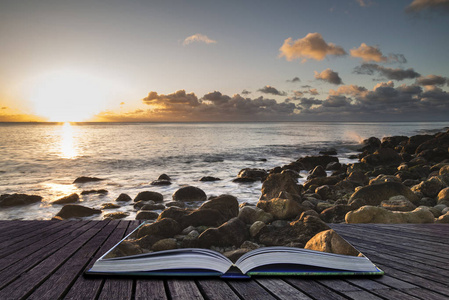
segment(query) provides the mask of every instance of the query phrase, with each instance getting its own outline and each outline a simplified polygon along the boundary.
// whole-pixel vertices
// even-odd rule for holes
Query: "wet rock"
[[[268,172],[267,171],[263,169],[251,168],[245,168],[240,171],[238,175],[239,178],[251,178],[251,179],[263,181],[268,176]]]
[[[140,209],[143,210],[161,210],[165,209],[165,206],[162,204],[151,203],[143,205]]]
[[[284,170],[293,170],[297,172],[300,172],[301,170],[305,170],[305,166],[300,162],[296,161],[295,162],[291,162],[290,164],[282,166],[282,168],[275,168],[269,173],[281,173],[283,169]]]
[[[412,187],[411,190],[415,192],[421,192],[424,196],[429,197],[436,197],[443,187],[443,185],[437,178],[433,177],[428,180],[424,181],[423,181],[419,184]]]
[[[81,195],[96,194],[104,195],[108,193],[108,191],[104,189],[100,189],[98,190],[86,190],[81,192]]]
[[[410,212],[395,212],[388,210],[384,208],[372,206],[363,206],[357,210],[349,212],[346,216],[346,223],[382,223],[386,224],[395,223],[434,223],[434,216],[428,208],[423,207],[419,207],[414,210]]]
[[[171,218],[175,220],[180,223],[183,228],[190,226],[219,226],[226,222],[228,219],[224,217],[220,211],[213,209],[199,209],[195,210],[183,209],[176,207],[170,207],[162,212],[159,217],[159,219],[166,218]]]
[[[100,214],[103,212],[100,210],[91,208],[80,205],[72,204],[67,204],[55,215],[64,219],[73,218],[78,218],[90,216],[96,214]]]
[[[445,213],[447,214],[441,215],[437,220],[436,218],[435,223],[447,223],[445,224],[449,223],[449,213]]]
[[[303,178],[302,177],[297,171],[290,169],[286,169],[281,172],[281,174],[287,174],[291,176],[291,177],[295,179],[299,178]]]
[[[324,185],[330,185],[328,186],[334,185],[341,181],[341,177],[339,176],[330,176],[326,177],[322,177],[314,178],[309,180],[304,183],[304,188],[307,189],[308,189],[313,186],[317,186],[314,188]]]
[[[432,150],[436,148],[445,149],[447,155],[447,150],[449,147],[449,132],[443,132],[445,133],[440,133],[428,140],[420,144],[417,148],[415,152],[415,154],[417,154],[423,151],[428,150]]]
[[[415,154],[415,152],[419,145],[420,145],[425,142],[434,138],[432,135],[417,135],[410,137],[406,143],[405,144],[401,152],[406,152],[410,154]]]
[[[239,211],[238,218],[240,219],[247,224],[252,224],[257,221],[261,221],[265,223],[270,223],[273,219],[273,215],[264,211],[264,210],[257,207],[249,206],[245,206]]]
[[[163,200],[163,195],[157,192],[151,191],[144,191],[139,193],[137,193],[139,194],[135,197],[134,202],[143,201],[147,201],[162,202]]]
[[[443,204],[447,206],[449,206],[449,187],[442,189],[437,196],[437,203],[439,204]]]
[[[252,250],[251,249],[245,248],[242,248],[234,250],[224,252],[223,255],[227,257],[230,260],[235,263],[239,258],[248,252]]]
[[[337,155],[337,150],[334,148],[329,148],[325,149],[321,150],[320,149],[319,154],[326,155]]]
[[[118,202],[127,202],[132,200],[132,199],[129,195],[122,193],[116,198],[117,199],[114,201]]]
[[[394,150],[390,148],[380,148],[372,154],[366,156],[361,159],[361,162],[369,164],[375,166],[383,165],[398,164],[402,162],[402,159],[400,155]]]
[[[247,249],[254,250],[260,248],[260,245],[257,244],[253,242],[246,240],[248,241],[243,242],[241,246],[239,246],[243,249]]]
[[[348,181],[356,185],[366,185],[369,183],[369,179],[362,171],[356,170],[352,172],[351,172],[346,179]]]
[[[168,238],[160,240],[158,242],[154,243],[154,244],[151,249],[151,250],[156,251],[162,251],[167,250],[176,249],[177,247],[176,239],[172,238]]]
[[[329,199],[333,200],[335,199],[337,195],[335,186],[324,185],[315,189],[315,193],[319,195],[321,198],[322,199],[329,200]]]
[[[140,210],[136,215],[135,219],[138,220],[154,220],[158,218],[159,214],[155,212],[151,211],[144,210]]]
[[[274,198],[270,200],[259,200],[256,206],[271,214],[276,219],[290,219],[294,218],[304,211],[305,209],[300,206],[297,202],[289,199]]]
[[[153,201],[145,201],[141,200],[139,201],[134,203],[133,206],[136,209],[140,209],[145,205],[151,204],[155,204],[155,202]]]
[[[318,164],[310,173],[310,174],[307,179],[310,179],[320,177],[326,177],[327,175],[327,174],[323,166],[319,165]]]
[[[356,171],[360,171],[364,173],[369,172],[374,170],[374,167],[368,164],[364,163],[352,163],[354,164],[349,164],[347,169],[346,172],[348,175],[353,172]]]
[[[164,218],[154,223],[144,225],[139,229],[137,233],[137,237],[140,238],[147,235],[153,235],[163,237],[172,237],[181,232],[181,227],[178,222],[172,219],[168,218]]]
[[[210,176],[206,176],[202,177],[199,181],[206,182],[218,181],[222,179],[219,178]]]
[[[245,223],[238,218],[234,218],[216,228],[212,228],[208,229],[202,233],[198,238],[198,242],[201,247],[208,248],[213,245],[214,246],[232,246],[239,247],[243,242],[249,238],[249,232],[247,231]]]
[[[419,204],[419,199],[409,188],[402,184],[397,182],[386,182],[378,184],[366,186],[361,188],[351,195],[349,202],[350,205],[355,208],[365,205],[377,206],[383,201],[391,198],[391,197],[400,195],[404,196],[414,204]]]
[[[104,215],[104,219],[121,219],[126,217],[130,215],[129,214],[124,212],[114,212],[112,213],[108,213]]]
[[[22,205],[26,205],[42,201],[42,197],[40,196],[35,195],[19,194],[4,194],[0,196],[0,207],[17,206]]]
[[[204,191],[199,188],[192,186],[188,186],[178,189],[172,196],[173,200],[178,201],[203,201],[207,200],[207,197]]]
[[[172,181],[167,180],[155,180],[151,182],[150,185],[157,186],[164,186],[173,184],[170,182]]]
[[[309,240],[303,249],[306,249],[324,252],[344,255],[357,256],[359,255],[359,251],[358,251],[351,245],[347,242],[333,230],[329,229],[318,233]]]
[[[78,194],[74,193],[71,194],[71,195],[63,197],[52,202],[51,204],[65,204],[77,202],[79,199],[79,198]]]
[[[449,174],[449,165],[446,165],[442,167],[439,169],[439,175]]]
[[[106,258],[115,257],[120,257],[134,255],[142,254],[143,253],[143,249],[136,243],[132,241],[128,240],[125,240],[120,243],[117,246],[113,251],[106,256]]]
[[[331,163],[327,164],[325,169],[328,170],[333,171],[340,170],[342,166],[341,163],[337,162],[329,162]]]
[[[104,203],[100,206],[102,206],[102,209],[113,209],[120,208],[120,206],[113,203]]]
[[[352,210],[351,206],[346,204],[342,204],[333,206],[327,208],[322,211],[321,212],[319,216],[324,222],[331,223],[340,223],[345,222],[345,217],[348,212]]]
[[[426,206],[431,207],[436,205],[437,204],[437,200],[434,198],[426,197],[424,197],[420,199],[418,207],[419,206]]]
[[[161,174],[158,178],[157,180],[166,180],[171,181],[171,178],[166,174]]]
[[[263,183],[261,191],[262,193],[260,199],[267,200],[278,197],[281,192],[286,192],[293,195],[300,195],[300,189],[295,178],[293,178],[290,174],[286,173],[282,173],[280,174],[270,174],[267,178]]]
[[[74,182],[72,183],[83,183],[92,182],[96,182],[104,180],[104,179],[99,178],[95,177],[88,177],[83,176],[76,178]]]
[[[402,144],[405,144],[406,142],[409,138],[406,136],[389,136],[391,137],[386,137],[382,138],[381,145],[382,148],[390,148],[394,149],[398,146]]]
[[[403,211],[401,212],[409,211],[413,211],[417,207],[412,203],[405,197],[400,195],[401,196],[396,196],[392,197],[388,200],[386,200],[382,201],[380,206],[388,210],[395,211]]]
[[[177,207],[184,208],[186,206],[184,202],[178,201],[172,201],[165,203],[165,206],[168,207],[176,206]]]
[[[306,170],[310,170],[314,168],[319,165],[323,166],[321,167],[326,167],[329,163],[334,162],[339,162],[338,158],[332,156],[325,155],[321,156],[308,156],[298,159],[297,162],[301,163],[304,167]]]
[[[229,195],[221,195],[205,202],[200,206],[199,210],[208,209],[213,209],[218,211],[228,220],[232,218],[237,217],[239,213],[239,204],[236,197]]]
[[[256,237],[260,232],[266,225],[267,224],[261,221],[256,221],[251,225],[249,230],[252,237]]]
[[[397,177],[393,175],[378,175],[378,176],[374,178],[369,181],[369,185],[377,184],[381,183],[390,182],[396,182],[401,183],[401,180]]]
[[[253,183],[260,180],[252,178],[236,178],[232,180],[232,182],[237,183]]]
[[[365,151],[373,153],[371,152],[373,152],[381,146],[381,142],[378,138],[374,137],[369,137],[371,138],[365,139],[363,140],[361,144],[363,146],[357,150],[361,152]]]

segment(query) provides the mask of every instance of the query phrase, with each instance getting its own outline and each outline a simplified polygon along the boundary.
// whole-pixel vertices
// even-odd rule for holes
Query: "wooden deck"
[[[85,278],[82,273],[100,256],[139,224],[135,221],[0,221],[0,299],[258,299],[445,299],[449,299],[449,225],[439,224],[417,225],[394,225],[366,224],[360,225],[330,224],[333,228],[387,273],[381,277],[361,278],[349,277],[327,278],[282,277],[272,278],[257,278],[249,280],[224,280],[212,278],[195,279],[103,278]]]

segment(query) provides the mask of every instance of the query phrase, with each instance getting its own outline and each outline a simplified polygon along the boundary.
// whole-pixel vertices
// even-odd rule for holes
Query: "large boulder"
[[[178,222],[172,219],[168,218],[164,218],[154,223],[144,225],[138,229],[137,235],[138,239],[148,235],[152,235],[162,237],[167,237],[167,238],[175,236],[181,232],[181,227]]]
[[[300,213],[304,211],[305,209],[299,205],[296,201],[289,199],[274,198],[270,200],[258,200],[257,207],[262,209],[266,212],[270,213],[275,219],[291,219],[297,217]]]
[[[238,218],[240,219],[247,224],[252,224],[258,221],[260,221],[264,223],[270,223],[273,219],[273,215],[264,211],[263,209],[257,207],[251,206],[245,206],[239,211]]]
[[[78,218],[90,216],[96,214],[100,214],[103,212],[100,210],[91,208],[80,205],[72,204],[68,204],[64,206],[63,206],[61,210],[55,215],[63,219],[74,218]]]
[[[428,150],[432,150],[436,148],[438,148],[446,150],[446,153],[449,146],[449,132],[443,132],[445,133],[440,133],[436,135],[432,138],[420,144],[417,148],[415,152],[415,154],[417,154],[423,151]]]
[[[390,199],[391,197],[400,195],[404,196],[414,204],[418,204],[420,199],[407,187],[401,183],[395,182],[384,182],[386,183],[381,183],[362,187],[351,195],[349,202],[350,205],[356,208],[365,205],[378,206],[382,201]]]
[[[268,172],[267,171],[263,169],[251,168],[244,168],[246,169],[242,169],[238,174],[238,177],[241,178],[250,178],[250,179],[263,181],[268,176]]]
[[[413,211],[416,207],[417,206],[412,203],[405,197],[401,195],[398,196],[395,196],[381,202],[380,206],[388,210],[395,211],[403,211],[401,212],[408,211]]]
[[[192,201],[203,201],[207,200],[207,196],[205,192],[199,188],[198,187],[190,186],[186,186],[177,190],[172,196],[173,200],[178,201],[185,201],[187,202]]]
[[[320,213],[320,217],[324,222],[331,223],[340,223],[345,221],[345,217],[348,212],[352,210],[351,206],[344,204],[338,204],[325,209]]]
[[[364,139],[361,143],[362,148],[358,149],[358,151],[362,152],[366,151],[371,153],[373,152],[381,146],[381,141],[376,137],[371,137],[367,139]]]
[[[311,171],[309,177],[308,175],[308,179],[310,179],[320,177],[326,177],[327,175],[326,170],[325,172],[325,167],[318,165]]]
[[[163,195],[157,192],[151,191],[142,191],[135,197],[134,202],[143,201],[147,201],[162,202],[163,200]]]
[[[205,202],[200,206],[199,210],[207,209],[211,209],[219,211],[223,216],[227,220],[238,216],[239,212],[239,204],[236,197],[229,195],[221,195]]]
[[[72,193],[72,194],[58,199],[52,202],[52,204],[63,204],[74,203],[78,201],[79,199],[79,198],[78,194],[74,193]]]
[[[262,194],[260,198],[262,200],[267,200],[278,197],[281,192],[286,192],[292,195],[300,195],[300,189],[295,178],[294,178],[288,173],[273,173],[275,174],[270,174],[267,178],[263,183],[261,190]]]
[[[391,223],[434,223],[434,216],[428,208],[424,207],[419,207],[414,210],[410,212],[396,212],[388,210],[384,208],[372,206],[363,206],[357,210],[348,212],[345,218],[346,223],[382,223],[386,224]]]
[[[401,156],[394,150],[390,148],[380,148],[372,154],[366,156],[361,159],[361,162],[369,164],[374,166],[385,165],[394,164],[398,164],[403,161],[402,160]]]
[[[406,143],[405,144],[401,152],[405,152],[411,154],[415,154],[415,152],[419,145],[420,145],[425,142],[434,138],[434,136],[430,135],[416,135],[411,137],[410,137]]]
[[[249,233],[244,222],[237,218],[234,218],[223,224],[217,228],[210,228],[201,233],[198,238],[198,243],[201,247],[208,248],[212,246],[231,246],[240,247],[241,244],[249,238]]]
[[[343,255],[358,256],[360,251],[358,251],[333,230],[329,229],[318,233],[309,240],[303,249],[306,249]]]
[[[447,206],[449,206],[449,187],[443,189],[438,193],[437,200],[438,204],[443,204]]]
[[[0,196],[0,207],[17,206],[22,205],[26,205],[42,201],[42,197],[40,196],[35,195],[19,194],[4,194]]]
[[[436,197],[443,187],[443,186],[442,182],[435,177],[431,177],[431,178],[416,185],[411,188],[412,191],[422,193],[424,196],[434,198],[432,197]]]
[[[121,193],[116,199],[115,201],[118,202],[127,202],[132,200],[132,198],[128,195],[124,193]]]
[[[304,188],[307,189],[312,186],[318,186],[327,185],[332,186],[330,185],[335,185],[343,179],[339,176],[329,176],[327,177],[322,177],[314,178],[309,180],[304,183]]]
[[[76,178],[73,183],[83,183],[92,182],[96,182],[104,180],[104,179],[99,178],[95,177],[90,177],[82,176],[77,178]]]
[[[177,207],[171,207],[166,209],[159,215],[158,220],[165,218],[171,218],[175,220],[184,228],[190,226],[220,226],[228,220],[220,211],[213,209],[198,209],[196,210],[184,209]]]
[[[395,148],[401,144],[405,144],[405,143],[409,138],[406,136],[388,136],[390,137],[386,137],[382,138],[381,145],[382,148],[390,148],[394,149]]]
[[[339,162],[338,158],[336,157],[325,155],[321,155],[323,156],[308,156],[301,158],[298,159],[297,162],[302,164],[306,170],[310,170],[314,168],[319,165],[325,168],[329,163],[334,162]]]

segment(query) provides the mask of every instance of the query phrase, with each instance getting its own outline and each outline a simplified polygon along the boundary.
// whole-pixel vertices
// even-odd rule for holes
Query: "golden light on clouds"
[[[35,114],[43,117],[52,122],[72,122],[87,121],[95,115],[106,108],[110,91],[112,85],[108,85],[105,81],[86,73],[69,70],[62,70],[43,75],[35,79],[30,88],[28,99],[32,104]]]

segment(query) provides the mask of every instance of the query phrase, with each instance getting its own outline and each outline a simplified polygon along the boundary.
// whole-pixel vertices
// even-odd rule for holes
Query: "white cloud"
[[[187,37],[183,42],[184,47],[185,46],[192,43],[196,42],[200,42],[208,44],[214,44],[218,42],[216,41],[211,39],[207,36],[199,33]]]

